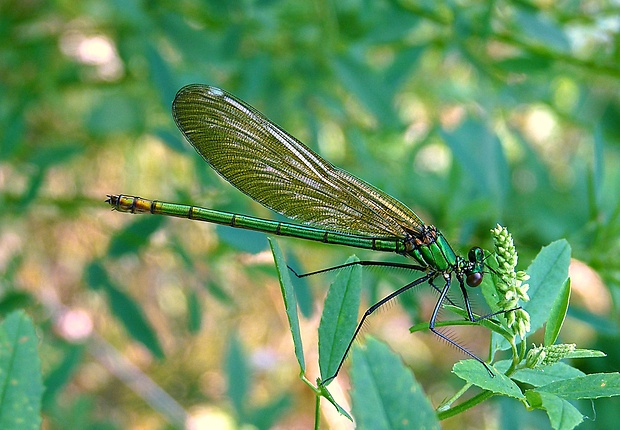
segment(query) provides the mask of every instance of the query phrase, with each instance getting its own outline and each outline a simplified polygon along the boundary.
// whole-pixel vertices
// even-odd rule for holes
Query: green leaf
[[[392,104],[393,93],[386,90],[386,86],[382,85],[376,74],[369,73],[367,67],[359,59],[352,55],[348,54],[335,58],[332,64],[333,69],[341,84],[352,94],[376,117],[383,127],[394,126],[398,124],[398,115],[396,115]]]
[[[166,217],[156,216],[143,216],[122,229],[113,236],[109,246],[108,253],[110,257],[119,257],[131,253],[136,253],[142,247],[148,244],[148,238],[161,226]],[[109,216],[116,216],[117,214],[113,212]]]
[[[164,353],[159,342],[154,330],[146,318],[141,308],[134,299],[119,289],[112,283],[105,284],[105,289],[108,296],[110,307],[114,315],[120,320],[131,337],[142,344],[151,351],[154,356],[159,359],[164,359]]]
[[[568,277],[568,269],[570,262],[571,247],[566,240],[562,239],[554,242],[545,247],[543,247],[526,271],[530,276],[528,293],[531,301],[524,303],[523,307],[530,315],[531,333],[542,327],[549,317],[549,310],[551,305],[556,302],[557,298],[562,292]]]
[[[64,401],[60,407],[50,412],[50,422],[56,424],[50,428],[74,429],[95,430],[117,430],[118,428],[113,422],[114,418],[109,415],[109,414],[102,418],[99,412],[99,403],[94,395],[82,394]]]
[[[270,429],[277,428],[277,422],[293,403],[293,399],[290,392],[284,392],[267,404],[258,408],[251,410],[247,415],[247,422],[253,425],[257,429]]]
[[[7,288],[3,288],[3,293],[0,299],[0,315],[5,315],[11,312],[15,311],[32,306],[35,301],[34,297],[29,292],[18,290],[10,290]],[[8,279],[5,276],[4,279]]]
[[[597,373],[554,382],[537,388],[535,391],[555,394],[567,400],[588,399],[594,399],[602,397],[611,397],[620,395],[620,373]]]
[[[411,69],[417,67],[419,58],[425,53],[428,47],[425,43],[420,45],[415,45],[401,50],[395,60],[385,72],[383,75],[384,82],[389,85],[390,90],[398,91],[400,86],[407,78],[410,74]],[[410,17],[406,18],[411,21]]]
[[[289,271],[279,246],[275,240],[269,237],[268,239],[274,258],[276,268],[278,275],[287,316],[294,344],[295,354],[301,370],[305,374],[305,361],[303,351],[303,347],[299,324],[299,319],[297,311],[297,302],[295,292],[290,277]]]
[[[230,340],[226,354],[225,366],[228,385],[227,393],[233,405],[237,416],[241,422],[244,422],[246,417],[246,409],[245,404],[248,391],[248,387],[250,383],[250,373],[245,352],[237,335],[234,334],[230,336]]]
[[[203,285],[211,295],[222,304],[230,306],[234,304],[234,300],[228,292],[222,288],[215,282],[207,282]]]
[[[113,94],[108,94],[98,98],[98,102],[94,107],[85,123],[88,130],[91,134],[97,137],[104,137],[109,134],[132,133],[139,133],[144,130],[145,120],[145,104],[141,102],[138,98],[126,95],[126,92],[122,92],[118,91]]]
[[[544,339],[544,345],[549,346],[554,344],[558,336],[564,322],[569,305],[570,295],[570,284],[571,286],[570,278],[567,278],[560,290],[551,308],[548,316],[548,320],[546,324]]]
[[[354,348],[350,373],[352,381],[352,410],[358,429],[436,429],[440,428],[434,409],[411,371],[404,366],[399,357],[386,346],[373,338],[369,338],[365,347]]]
[[[174,13],[163,13],[158,19],[159,29],[178,50],[178,53],[191,61],[208,61],[210,65],[215,61],[222,61],[218,51],[219,44],[213,33],[203,31],[190,25],[182,15]]]
[[[346,417],[351,421],[353,421],[353,419],[348,412],[337,403],[331,394],[328,390],[324,385],[319,385],[318,389],[319,388],[321,396],[327,399],[337,410],[340,414]]]
[[[534,13],[521,9],[517,9],[514,15],[515,21],[515,25],[520,31],[522,35],[536,45],[543,46],[547,49],[551,49],[562,52],[570,53],[571,45],[568,37],[560,26],[550,18],[548,14]]]
[[[602,358],[608,356],[604,352],[596,350],[582,349],[576,349],[570,353],[565,356],[565,358],[577,359],[578,358]]]
[[[106,270],[103,266],[99,261],[93,261],[86,267],[85,272],[85,281],[88,287],[94,290],[105,288],[111,283]]]
[[[26,189],[22,191],[18,201],[15,209],[17,213],[24,212],[33,202],[38,196],[40,190],[44,183],[45,175],[46,170],[42,168],[34,172],[30,177]]]
[[[476,188],[482,195],[487,195],[496,200],[501,205],[509,188],[508,165],[499,137],[486,125],[481,122],[468,117],[456,130],[440,130],[441,137],[445,140],[454,155],[455,160],[469,177],[471,186]]]
[[[501,394],[519,399],[525,398],[518,386],[508,377],[496,370],[492,378],[486,369],[476,360],[471,359],[469,360],[463,360],[455,364],[453,368],[453,373],[466,381],[486,390],[492,391],[497,394]]]
[[[545,366],[534,369],[525,368],[519,370],[512,375],[511,378],[517,381],[530,384],[536,387],[546,385],[553,382],[586,375],[581,371],[563,362],[559,362],[549,366]]]
[[[293,284],[298,307],[302,316],[309,318],[313,316],[316,310],[314,304],[314,300],[307,277],[295,279],[294,285]],[[299,262],[294,253],[286,253],[286,260],[290,267],[301,267]]]
[[[65,163],[76,156],[82,154],[85,150],[85,145],[81,142],[70,143],[48,144],[29,154],[30,156],[29,161],[34,164],[35,164],[42,170]]]
[[[570,263],[570,246],[566,240],[558,240],[542,248],[526,271],[530,275],[528,295],[530,296],[530,301],[523,303],[523,307],[530,315],[531,334],[541,327],[549,318],[549,311],[551,304],[555,303],[558,297],[565,287],[565,283],[568,278],[568,267]],[[509,349],[510,345],[504,338],[492,332],[492,351]]]
[[[178,89],[176,81],[169,64],[163,59],[154,41],[150,40],[146,41],[145,54],[150,70],[150,77],[154,84],[154,88],[159,92],[162,104],[166,108],[168,108],[172,102]]]
[[[196,291],[191,291],[187,296],[188,318],[188,330],[192,333],[196,334],[200,330],[202,323],[202,310],[199,297]]]
[[[591,174],[592,192],[590,207],[591,205],[591,217],[595,218],[602,209],[601,204],[604,198],[604,192],[605,188],[602,185],[604,181],[605,160],[604,155],[605,141],[601,124],[600,123],[595,126],[593,137],[594,146],[593,151],[593,161]]]
[[[583,421],[583,415],[570,403],[566,400],[552,394],[541,392],[536,392],[529,389],[526,393],[527,400],[531,406],[538,409],[542,409],[546,411],[553,429],[562,430],[570,430],[574,428]]]
[[[511,57],[495,62],[494,66],[506,72],[513,73],[533,73],[540,72],[538,73],[546,72],[553,64],[552,60],[546,57],[535,55],[519,55]]]
[[[353,265],[340,270],[336,278],[330,287],[326,300],[319,328],[319,364],[322,380],[334,375],[342,359],[357,324],[357,318],[360,302],[361,280],[361,266]],[[346,262],[347,263],[359,261],[358,257],[352,256]]]
[[[3,143],[0,147],[0,159],[4,160],[7,159],[14,154],[16,149],[19,148],[26,131],[25,123],[25,119],[20,110],[14,110],[8,114],[8,120],[2,124],[3,128],[3,137],[2,141]]]
[[[429,322],[422,322],[414,325],[409,328],[410,333],[415,333],[419,331],[425,331],[429,329]],[[437,326],[440,326],[438,323]]]
[[[31,319],[22,311],[17,311],[9,315],[0,326],[0,429],[39,429],[41,425],[41,401],[44,388],[41,373],[41,365],[37,350],[38,340]]]
[[[85,350],[84,345],[66,344],[62,350],[64,355],[59,365],[47,373],[44,384],[45,388],[45,392],[43,398],[43,408],[46,409],[52,408],[55,397],[77,371],[82,362]]]

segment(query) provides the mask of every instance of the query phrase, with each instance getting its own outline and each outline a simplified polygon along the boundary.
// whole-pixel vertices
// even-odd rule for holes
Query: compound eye
[[[467,275],[466,280],[467,285],[471,287],[478,287],[481,283],[483,279],[483,274],[479,272],[474,272]]]
[[[475,263],[478,262],[483,259],[484,254],[481,248],[479,247],[474,247],[469,250],[468,254],[468,258],[469,262]]]

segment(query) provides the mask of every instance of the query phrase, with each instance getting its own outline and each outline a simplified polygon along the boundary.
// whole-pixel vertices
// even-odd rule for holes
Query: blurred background
[[[618,307],[620,284],[620,4],[612,1],[368,1],[136,1],[2,0],[0,8],[0,313],[23,307],[37,324],[45,385],[44,429],[139,429],[206,428],[312,428],[314,394],[300,381],[277,278],[265,235],[194,222],[111,212],[105,194],[125,193],[271,218],[277,217],[221,180],[182,138],[173,123],[170,108],[175,92],[186,83],[218,85],[248,102],[327,159],[398,198],[439,229],[461,253],[474,244],[491,249],[490,230],[498,221],[513,233],[523,270],[544,244],[566,237],[573,251],[571,308],[560,341],[603,350],[609,358],[574,362],[587,373],[619,370]],[[427,318],[435,296],[419,292],[374,317],[366,331],[388,343],[411,368],[436,407],[463,384],[450,371],[452,364],[465,357],[427,333],[409,335],[408,327]],[[546,415],[526,412],[516,402],[492,400],[442,424],[447,428],[547,428]],[[342,263],[353,251],[362,259],[402,261],[399,257],[278,238],[290,264],[304,272]],[[324,296],[333,274],[298,283],[309,380],[316,377],[316,333]],[[585,422],[581,428],[615,428],[620,416],[617,399],[580,404],[581,412],[597,420]],[[402,274],[364,270],[364,305],[404,284]],[[323,428],[347,428],[348,422],[327,405],[322,414]],[[488,334],[481,332],[481,340],[463,333],[461,340],[484,356]],[[349,384],[345,370],[331,387],[346,405]]]

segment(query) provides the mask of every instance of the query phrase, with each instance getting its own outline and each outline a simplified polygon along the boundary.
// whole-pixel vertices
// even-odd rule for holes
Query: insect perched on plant
[[[462,293],[469,321],[476,321],[471,309],[465,285],[476,287],[482,283],[484,254],[481,248],[472,247],[466,258],[457,255],[436,226],[427,225],[409,208],[394,198],[351,174],[335,167],[243,101],[216,87],[194,84],[182,88],[176,95],[172,108],[175,122],[188,141],[214,170],[235,187],[262,205],[303,224],[280,222],[193,206],[149,200],[127,195],[110,195],[107,201],[114,209],[122,212],[158,214],[209,222],[273,234],[365,249],[394,252],[413,259],[415,263],[358,262],[353,264],[399,267],[422,272],[422,276],[390,294],[369,308],[362,317],[334,374],[322,382],[327,383],[336,377],[351,346],[366,318],[382,305],[415,286],[427,282],[440,293],[429,321],[430,330],[466,354],[482,363],[492,376],[491,370],[485,362],[435,328],[438,313],[455,277]]]

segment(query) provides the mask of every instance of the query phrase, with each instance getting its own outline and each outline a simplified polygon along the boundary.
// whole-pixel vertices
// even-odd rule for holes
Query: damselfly
[[[400,267],[422,272],[422,276],[393,292],[372,306],[364,313],[334,374],[322,382],[327,383],[337,375],[355,338],[367,317],[387,302],[418,285],[427,282],[440,293],[429,322],[430,330],[469,356],[479,361],[493,375],[485,362],[436,328],[438,312],[447,298],[453,275],[459,284],[469,321],[477,321],[472,312],[465,285],[476,287],[482,283],[484,267],[484,253],[480,247],[472,247],[466,259],[456,254],[443,235],[435,226],[427,225],[410,209],[396,199],[351,174],[332,165],[248,104],[221,89],[206,85],[194,84],[182,88],[176,95],[172,109],[176,124],[189,142],[212,168],[235,187],[262,205],[303,224],[280,222],[193,206],[149,200],[127,195],[110,195],[107,201],[114,209],[123,212],[159,214],[215,223],[273,234],[373,250],[394,252],[413,259],[415,264],[375,262],[363,262],[354,264]]]

